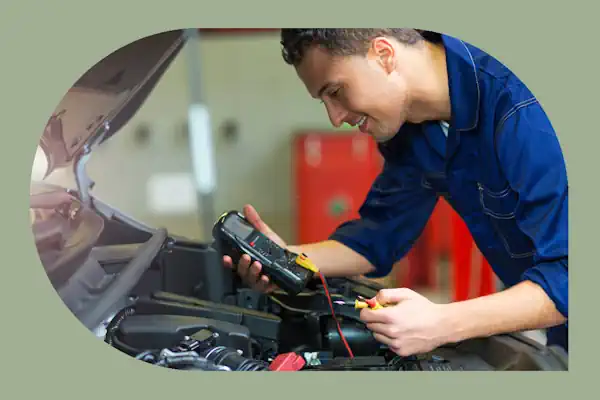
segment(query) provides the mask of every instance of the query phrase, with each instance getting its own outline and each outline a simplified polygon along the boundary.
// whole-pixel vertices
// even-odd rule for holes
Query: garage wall
[[[291,139],[294,131],[310,128],[331,129],[324,107],[319,102],[310,98],[292,68],[284,64],[281,58],[277,34],[242,37],[218,37],[206,38],[199,44],[203,84],[202,90],[211,115],[216,151],[216,162],[218,171],[217,212],[241,208],[246,202],[255,205],[266,221],[287,240],[293,240],[292,229],[293,204],[290,197],[291,187]],[[131,122],[92,156],[87,170],[97,185],[94,192],[103,199],[145,222],[164,226],[181,234],[201,238],[198,213],[194,211],[178,215],[162,215],[150,210],[146,182],[155,174],[191,172],[191,164],[185,126],[187,117],[188,89],[187,53],[183,52],[170,68],[151,96]],[[225,121],[234,121],[239,129],[237,139],[229,140],[222,134]],[[55,182],[72,183],[69,172],[59,171],[49,179]],[[135,132],[142,126],[148,126],[150,134],[147,141],[137,142]]]

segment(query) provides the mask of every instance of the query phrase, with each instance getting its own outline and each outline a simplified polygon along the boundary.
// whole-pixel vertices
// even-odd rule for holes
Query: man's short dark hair
[[[286,63],[297,66],[302,60],[307,49],[314,46],[318,46],[326,50],[333,55],[363,55],[367,53],[371,40],[379,36],[385,36],[392,37],[401,42],[410,45],[415,44],[422,40],[436,40],[436,33],[416,29],[400,28],[306,28],[295,29],[281,29],[281,35],[282,55]]]

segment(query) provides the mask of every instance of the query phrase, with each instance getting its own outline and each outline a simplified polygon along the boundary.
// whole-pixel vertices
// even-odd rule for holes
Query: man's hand
[[[398,288],[396,289],[383,289],[377,294],[376,299],[381,305],[388,304],[388,306],[377,310],[363,309],[360,314],[361,319],[373,333],[376,340],[389,346],[392,351],[402,356],[407,356],[430,351],[443,344],[445,333],[442,324],[442,305],[436,304],[419,294],[407,288]]]
[[[430,351],[446,343],[454,343],[477,337],[486,337],[504,333],[547,328],[567,322],[567,317],[562,315],[548,296],[539,285],[526,280],[508,289],[489,295],[463,301],[444,304],[437,304],[407,288],[381,290],[376,297],[379,303],[388,307],[376,310],[362,309],[360,316],[377,340],[389,346],[391,350],[402,356]]]
[[[237,271],[239,275],[246,284],[253,289],[265,293],[271,292],[276,289],[276,285],[272,284],[266,275],[259,276],[262,268],[261,263],[256,261],[250,265],[251,260],[248,255],[243,255],[240,259],[237,266]],[[246,205],[243,210],[244,215],[255,228],[279,245],[283,247],[287,247],[286,243],[261,219],[257,211],[250,205]],[[223,258],[224,265],[229,268],[233,267],[232,258],[226,255]]]

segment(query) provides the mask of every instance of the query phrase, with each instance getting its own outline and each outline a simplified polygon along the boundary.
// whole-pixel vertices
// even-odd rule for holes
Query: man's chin
[[[380,134],[374,135],[376,134],[370,134],[370,135],[375,141],[376,142],[382,144],[388,142],[395,137],[396,133],[392,134],[388,134],[382,135],[384,134]]]

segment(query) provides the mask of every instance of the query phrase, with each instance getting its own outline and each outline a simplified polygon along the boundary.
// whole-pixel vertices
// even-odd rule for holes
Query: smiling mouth
[[[355,125],[356,126],[358,126],[361,132],[366,133],[367,127],[367,121],[368,117],[366,116],[364,116],[360,118]]]

